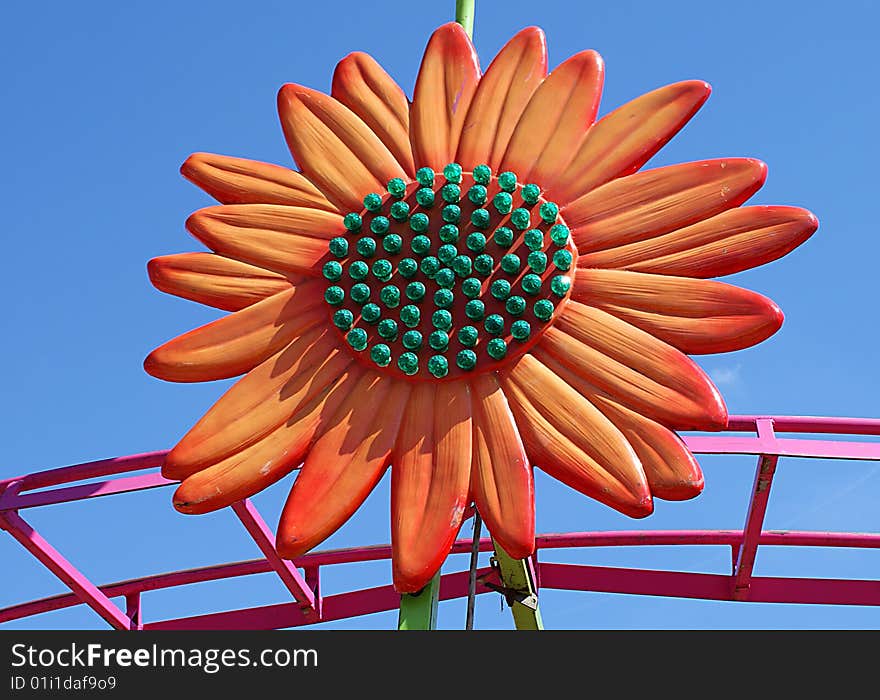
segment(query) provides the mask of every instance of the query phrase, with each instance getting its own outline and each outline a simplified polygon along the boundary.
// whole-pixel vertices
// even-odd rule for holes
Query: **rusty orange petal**
[[[580,256],[578,266],[620,268],[644,272],[702,278],[728,275],[758,266],[780,258],[808,239],[817,229],[818,223],[814,215],[805,209],[785,206],[749,206],[730,210],[695,224],[670,233]]]
[[[474,47],[461,25],[454,22],[441,26],[433,33],[426,48],[415,86],[410,115],[410,136],[416,168],[426,166],[440,171],[447,164],[454,161],[464,122],[480,78],[479,62]]]
[[[163,475],[167,478],[182,479],[250,446],[283,424],[286,420],[336,381],[352,361],[351,355],[340,349],[331,330],[319,325],[305,331],[286,348],[257,366],[228,390],[186,434],[169,453],[163,466]]]
[[[201,514],[219,509],[255,494],[287,475],[303,462],[328,413],[334,413],[349,396],[359,372],[353,365],[348,372],[343,375],[332,385],[301,407],[281,425],[255,443],[185,478],[174,494],[173,503],[178,511],[188,514]]]
[[[290,288],[291,283],[300,283],[305,280],[297,275],[290,278],[264,269],[211,253],[195,252],[160,256],[149,260],[147,268],[150,281],[160,291],[226,311],[237,311],[268,297]]]
[[[559,201],[571,201],[614,179],[634,173],[664,146],[690,119],[699,109],[709,96],[712,88],[704,81],[690,80],[666,86],[643,95],[623,105],[596,122],[589,130],[566,171],[564,178],[558,178],[549,189],[548,195]]]
[[[337,210],[312,183],[300,173],[285,167],[253,160],[208,153],[194,153],[181,165],[181,174],[223,204],[263,203],[310,207],[330,211]]]
[[[282,126],[290,151],[304,175],[320,189],[323,194],[343,212],[361,211],[364,194],[382,190],[389,179],[406,176],[404,170],[380,138],[353,112],[337,100],[320,92],[295,84],[286,84],[278,93],[278,108]]]
[[[723,400],[712,382],[695,362],[679,351],[649,334],[601,310],[570,300],[556,325],[547,331],[533,352],[540,358],[540,351],[545,350],[588,380],[635,410],[677,429],[718,430],[726,426],[727,412]]]
[[[513,558],[524,558],[531,555],[534,550],[534,486],[532,470],[507,400],[494,374],[484,374],[471,381],[473,433],[473,462],[470,488],[478,510],[498,544]]]
[[[151,375],[167,381],[184,382],[199,382],[233,377],[249,371],[288,344],[305,330],[327,318],[319,290],[312,282],[288,290],[174,338],[151,352],[144,361],[144,368]]]
[[[331,95],[355,114],[383,141],[397,161],[410,177],[414,177],[415,171],[412,150],[409,140],[409,103],[402,89],[372,57],[362,52],[353,52],[337,64],[333,77]]]
[[[580,253],[587,253],[655,237],[697,222],[740,205],[762,186],[766,177],[766,164],[754,159],[738,158],[692,162],[644,171],[613,181],[572,202],[563,209],[563,214],[572,230],[572,237]]]
[[[493,171],[497,170],[509,143],[512,134],[530,99],[547,74],[547,51],[545,34],[539,27],[528,27],[517,34],[502,48],[481,78],[466,118],[458,148],[457,160],[468,169],[480,164],[487,164]]]
[[[330,536],[356,511],[376,485],[388,466],[410,390],[409,383],[389,379],[367,371],[335,413],[327,413],[320,429],[320,435],[309,452],[282,511],[277,534],[276,546],[282,557],[293,558],[306,552]]]
[[[440,567],[448,554],[462,523],[467,502],[471,465],[472,422],[468,385],[464,382],[448,382],[439,384],[421,383],[413,387],[395,448],[391,473],[391,523],[394,587],[401,592],[415,592],[424,587]]]
[[[229,205],[204,208],[191,215],[187,220],[186,225],[191,234],[214,251],[228,257],[281,273],[298,273],[320,276],[321,270],[319,263],[327,253],[329,239],[344,233],[343,219],[337,214],[308,208],[250,204],[246,205]]]
[[[783,314],[773,301],[755,292],[720,282],[616,270],[580,269],[576,274],[571,297],[582,303],[602,309],[672,345],[685,353],[698,354],[727,352],[752,346],[768,338],[782,326]]]
[[[604,77],[604,62],[596,51],[583,51],[571,57],[552,71],[534,93],[516,127],[501,163],[501,169],[514,171],[522,182],[536,182],[549,191],[563,175],[595,118],[600,101]]]

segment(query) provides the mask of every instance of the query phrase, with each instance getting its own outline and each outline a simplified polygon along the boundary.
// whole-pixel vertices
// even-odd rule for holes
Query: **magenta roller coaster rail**
[[[273,535],[252,503],[246,499],[230,506],[263,553],[265,558],[160,574],[104,585],[94,584],[26,522],[20,510],[174,485],[158,473],[166,452],[162,451],[65,467],[0,481],[0,526],[71,590],[67,593],[0,609],[1,623],[85,603],[115,629],[270,629],[300,626],[396,609],[400,599],[391,584],[321,597],[321,568],[391,558],[391,546],[383,545],[310,553],[292,563],[279,558],[273,548]],[[777,437],[777,433],[880,436],[880,419],[731,416],[726,433],[688,436],[683,440],[696,454],[740,454],[757,456],[756,472],[743,530],[590,532],[538,535],[534,565],[540,588],[736,601],[880,606],[880,581],[752,576],[758,545],[864,548],[880,549],[880,533],[786,532],[764,531],[762,526],[779,458],[821,458],[880,461],[880,442]],[[292,602],[150,622],[141,619],[141,595],[149,591],[274,571],[291,594]],[[567,548],[652,545],[720,545],[732,548],[732,573],[728,575],[539,562],[540,550]],[[441,579],[440,599],[464,598],[468,589],[468,571],[445,574]],[[490,593],[502,584],[493,568],[480,568],[476,593]],[[74,485],[81,481],[147,470],[144,474]],[[452,552],[469,552],[472,542],[459,539]],[[481,551],[492,551],[490,539],[480,540]],[[126,601],[125,611],[110,600],[119,596]]]

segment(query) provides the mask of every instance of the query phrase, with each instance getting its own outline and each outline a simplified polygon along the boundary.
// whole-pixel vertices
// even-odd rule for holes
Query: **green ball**
[[[376,242],[374,238],[370,237],[363,237],[358,240],[356,247],[357,251],[362,257],[367,258],[372,257],[376,251]]]
[[[510,171],[504,171],[498,177],[498,182],[501,189],[506,192],[512,192],[516,189],[517,181],[516,174]]]
[[[397,221],[406,221],[409,214],[410,208],[409,204],[404,201],[397,201],[392,204],[390,208],[391,217]]]
[[[503,333],[504,327],[504,318],[499,314],[493,314],[485,318],[484,327],[487,332],[493,335],[499,335]]]
[[[382,197],[376,193],[370,193],[364,197],[363,202],[365,208],[371,212],[376,212],[381,210],[382,204]]]
[[[478,297],[480,294],[482,285],[478,279],[471,277],[463,281],[461,287],[463,294],[467,297],[472,299]]]
[[[494,260],[489,254],[481,254],[476,257],[473,264],[474,268],[477,273],[485,276],[491,273],[494,267]]]
[[[517,208],[510,215],[511,222],[518,230],[524,230],[528,228],[531,221],[529,209]]]
[[[522,188],[521,195],[525,203],[532,205],[536,203],[541,193],[540,188],[534,184],[527,184]]]
[[[449,268],[443,268],[438,271],[434,278],[434,280],[440,287],[448,289],[452,288],[454,286],[456,278],[454,271]]]
[[[390,226],[390,222],[388,218],[384,216],[375,216],[370,223],[370,231],[375,234],[380,236],[386,234],[389,230]]]
[[[433,190],[428,187],[424,187],[417,190],[415,197],[416,201],[421,207],[430,208],[435,203],[435,195]]]
[[[382,244],[385,251],[390,254],[396,254],[400,252],[402,248],[402,237],[396,234],[388,234],[383,240]]]
[[[466,255],[458,255],[451,263],[452,268],[459,277],[466,277],[472,273],[472,260]]]
[[[474,181],[482,185],[487,185],[491,179],[491,170],[486,164],[476,166],[473,170],[473,177]]]
[[[480,208],[473,211],[470,218],[472,225],[476,228],[481,229],[485,229],[489,226],[490,220],[490,214],[488,210]]]
[[[450,312],[444,309],[435,311],[432,315],[432,322],[435,328],[442,330],[450,330],[452,323],[452,316]]]
[[[356,260],[350,264],[348,272],[350,277],[355,280],[362,280],[366,278],[369,273],[369,266],[364,261]]]
[[[501,300],[505,300],[509,295],[511,290],[511,286],[509,281],[505,279],[496,279],[491,283],[490,290],[491,295],[496,299]]]
[[[418,371],[418,358],[414,353],[406,352],[401,354],[397,362],[399,369],[409,376],[416,374]]]
[[[406,194],[406,183],[400,178],[391,178],[387,184],[387,191],[394,197],[400,199]]]
[[[499,214],[505,215],[511,212],[513,200],[512,196],[507,192],[502,191],[496,194],[493,198],[493,205]]]
[[[389,340],[393,340],[397,337],[398,331],[398,326],[395,320],[386,318],[380,321],[377,328],[378,334],[383,338]]]
[[[416,350],[421,347],[423,340],[422,334],[418,331],[414,330],[406,331],[402,338],[402,345],[408,350]]]
[[[457,248],[451,244],[444,244],[438,249],[437,256],[442,263],[449,264],[458,254]]]
[[[441,197],[444,201],[451,204],[455,204],[459,202],[461,193],[460,187],[456,184],[447,184],[442,187],[440,191]]]
[[[434,302],[437,307],[446,308],[451,306],[454,301],[454,295],[452,291],[448,289],[439,289],[434,295]]]
[[[469,189],[467,194],[469,201],[476,205],[481,206],[487,201],[487,192],[486,187],[480,184],[476,184]]]
[[[551,283],[551,290],[557,297],[563,297],[569,290],[571,286],[571,281],[570,277],[563,275],[557,275],[552,278]]]
[[[524,236],[524,241],[527,247],[534,251],[543,249],[544,242],[543,233],[537,229],[529,229]]]
[[[367,334],[362,328],[354,328],[347,333],[346,338],[349,345],[354,349],[358,351],[361,351],[365,349],[367,345]]]
[[[373,276],[385,282],[390,277],[393,271],[393,265],[387,259],[381,258],[373,262],[372,267]]]
[[[338,309],[333,316],[333,322],[335,326],[341,330],[349,330],[353,324],[354,316],[350,310],[346,309]]]
[[[335,256],[341,258],[345,257],[348,254],[349,246],[348,240],[343,237],[336,237],[331,240],[328,245],[330,252]]]
[[[514,316],[520,316],[525,310],[527,305],[525,299],[520,296],[510,296],[505,303],[505,308],[507,312]]]
[[[418,271],[419,267],[417,261],[411,258],[403,258],[398,264],[398,270],[404,278],[412,278]]]
[[[459,352],[456,357],[456,365],[463,370],[467,371],[471,370],[475,367],[477,360],[476,354],[471,349],[464,349]]]
[[[415,214],[410,218],[409,223],[411,230],[417,233],[422,233],[428,230],[430,222],[429,217],[425,214],[420,212]]]
[[[440,239],[443,243],[454,243],[458,241],[459,235],[459,230],[457,226],[453,224],[444,224],[439,230],[438,234]]]
[[[507,355],[507,345],[503,339],[499,338],[492,338],[487,344],[487,354],[495,360],[501,360]]]
[[[448,361],[443,355],[434,355],[429,358],[428,365],[428,370],[434,377],[439,378],[445,377],[448,373]]]
[[[535,274],[527,274],[522,278],[521,285],[524,292],[530,295],[535,295],[540,291],[542,282],[540,277]]]
[[[412,328],[418,325],[420,320],[420,310],[418,306],[412,305],[407,305],[401,308],[400,316],[401,320],[407,327]]]
[[[336,306],[342,303],[345,298],[345,291],[342,287],[334,285],[327,288],[324,295],[325,300],[328,304]]]
[[[479,336],[478,331],[474,326],[467,325],[461,328],[458,333],[458,339],[460,344],[466,347],[471,347],[475,346]]]
[[[460,221],[461,213],[460,206],[453,204],[448,204],[442,208],[441,216],[444,222],[449,223],[456,224]]]
[[[371,290],[369,286],[363,283],[357,283],[351,289],[351,297],[356,303],[361,304],[365,303],[370,298]]]
[[[380,298],[387,308],[395,308],[399,305],[401,296],[399,288],[394,285],[386,285],[380,292]]]
[[[533,311],[535,315],[539,320],[546,321],[552,317],[554,311],[554,307],[553,303],[546,299],[543,299],[536,302],[533,308]]]
[[[330,281],[335,281],[339,280],[342,274],[342,267],[340,263],[336,261],[329,261],[322,267],[322,273],[325,278]]]
[[[514,254],[505,254],[501,261],[501,267],[504,272],[508,274],[513,275],[519,271],[521,264],[520,258]]]
[[[429,167],[421,167],[416,174],[416,179],[418,183],[424,187],[433,187],[435,174],[433,170]]]
[[[553,258],[554,265],[560,270],[567,271],[570,269],[572,262],[572,255],[567,249],[560,249],[555,252]]]
[[[448,182],[455,183],[460,183],[462,176],[462,167],[457,163],[450,163],[444,167],[443,171],[444,177]]]
[[[558,205],[552,202],[546,202],[540,206],[539,211],[540,216],[543,221],[549,224],[554,222],[558,216],[559,210]]]
[[[530,324],[524,320],[516,320],[511,326],[511,334],[513,338],[519,341],[524,341],[530,336],[531,330]]]
[[[372,347],[370,353],[371,359],[379,366],[384,367],[388,365],[391,359],[391,352],[389,346],[385,344],[377,344]]]
[[[564,246],[568,243],[570,232],[569,228],[562,224],[555,224],[549,231],[552,242],[560,247]]]
[[[419,301],[424,298],[426,291],[425,285],[422,282],[416,281],[407,284],[405,291],[406,297],[412,301]]]
[[[376,303],[369,303],[363,306],[361,315],[364,321],[368,323],[376,323],[379,319],[381,315],[381,309]]]
[[[431,243],[430,238],[424,235],[417,235],[412,239],[410,244],[412,252],[422,256],[430,251]]]
[[[343,222],[346,229],[352,232],[357,232],[361,229],[362,223],[362,219],[360,215],[356,213],[349,213],[345,215]]]
[[[448,334],[441,330],[434,330],[429,336],[428,344],[434,351],[445,351],[448,347]]]
[[[421,270],[424,275],[429,278],[433,278],[439,270],[441,266],[440,262],[435,256],[428,256],[423,259],[421,266]]]
[[[473,232],[467,236],[466,243],[469,250],[479,253],[484,250],[486,243],[486,238],[484,234],[477,232]]]
[[[542,274],[547,268],[547,255],[541,251],[533,251],[529,253],[527,260],[529,266],[535,273]]]
[[[473,320],[481,320],[485,313],[485,305],[480,299],[472,299],[465,306],[465,313],[467,317]]]
[[[507,227],[499,227],[495,232],[493,238],[496,245],[503,248],[508,248],[513,243],[514,237],[513,231]]]

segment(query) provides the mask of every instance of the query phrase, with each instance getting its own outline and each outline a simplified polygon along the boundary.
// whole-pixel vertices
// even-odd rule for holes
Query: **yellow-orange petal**
[[[210,207],[199,210],[187,219],[186,226],[190,233],[212,250],[225,256],[284,274],[299,273],[316,276],[321,276],[320,262],[328,253],[328,241],[335,236],[344,235],[345,229],[342,217],[337,214],[308,208],[273,205],[248,204]]]
[[[219,509],[255,494],[284,477],[301,464],[328,413],[332,415],[347,398],[357,382],[361,370],[352,365],[339,380],[306,403],[281,425],[255,443],[185,478],[173,496],[173,504],[178,511],[188,514],[201,514]]]
[[[572,298],[584,304],[599,308],[649,333],[688,354],[699,354],[727,352],[752,346],[768,338],[780,328],[784,318],[781,310],[773,301],[757,293],[721,282],[617,270],[578,269],[572,289]]]
[[[680,438],[669,429],[626,407],[545,352],[541,359],[548,369],[594,405],[608,418],[625,437],[637,455],[644,471],[652,496],[666,500],[684,500],[696,497],[702,491],[704,479],[697,461]]]
[[[558,202],[571,201],[614,179],[634,173],[665,145],[691,118],[708,98],[712,88],[704,81],[690,80],[666,86],[645,94],[623,105],[602,118],[591,127],[567,168],[564,178],[558,178],[548,190],[548,196]]]
[[[153,376],[167,381],[184,382],[199,382],[233,377],[249,371],[288,344],[308,328],[326,320],[328,311],[314,282],[307,282],[174,338],[152,351],[144,361],[144,369]]]
[[[533,473],[518,430],[506,398],[494,374],[483,374],[471,381],[473,436],[473,460],[470,489],[479,512],[496,542],[512,557],[519,559],[530,556],[534,550],[534,532],[535,522]]]
[[[151,259],[147,266],[149,278],[154,286],[160,291],[227,311],[237,311],[268,297],[290,288],[291,280],[279,274],[235,260],[207,252],[194,252],[162,256]],[[296,276],[293,283],[301,283],[303,279]]]
[[[480,80],[465,120],[456,160],[469,170],[477,165],[486,164],[494,171],[498,170],[512,134],[530,99],[547,74],[547,51],[545,34],[539,27],[527,27],[515,35],[498,53]]]
[[[604,64],[600,55],[594,51],[583,51],[571,57],[554,69],[535,92],[515,128],[500,166],[502,170],[513,170],[522,182],[534,182],[548,190],[562,177],[595,118],[600,101],[604,77]]]
[[[309,207],[336,212],[334,205],[302,174],[285,167],[258,161],[209,153],[195,153],[188,157],[181,167],[181,174],[223,204],[237,204],[260,203]]]
[[[635,452],[621,431],[594,405],[566,383],[534,357],[526,354],[507,372],[502,385],[509,400],[531,461],[550,475],[577,490],[631,517],[645,517],[653,511],[651,495],[643,468]]]
[[[182,479],[245,449],[279,427],[297,411],[335,382],[352,361],[351,355],[338,347],[338,339],[331,330],[321,324],[305,331],[282,351],[264,361],[231,387],[183,437],[166,457],[162,472],[166,478]]]
[[[401,593],[416,592],[423,588],[441,566],[450,550],[462,523],[467,501],[472,455],[472,426],[469,390],[466,382],[447,382],[438,384],[420,383],[414,386],[409,399],[393,455],[391,473],[391,525],[393,572],[394,587]]]
[[[402,89],[372,57],[362,52],[353,52],[337,64],[333,77],[331,95],[355,114],[379,137],[409,176],[414,177],[415,171],[411,146],[409,140],[409,103]]]
[[[629,407],[670,427],[678,429],[717,430],[726,427],[727,413],[723,400],[714,385],[702,369],[686,355],[649,334],[601,310],[570,300],[554,326],[548,329],[533,352],[540,360],[543,349],[597,386]]]
[[[579,255],[577,265],[585,267],[619,268],[643,272],[703,278],[732,274],[776,260],[800,245],[814,233],[819,224],[813,214],[805,209],[783,206],[750,206],[730,210],[690,226],[662,235],[596,252]]]
[[[432,34],[425,51],[415,86],[413,100],[410,111],[410,136],[416,168],[425,167],[441,170],[445,165],[454,161],[464,122],[480,78],[479,62],[474,47],[461,25],[452,21],[440,27]]]
[[[409,384],[367,371],[364,376],[335,413],[328,413],[320,429],[320,436],[313,445],[292,488],[282,512],[278,528],[276,544],[279,553],[288,559],[299,556],[320,543],[338,529],[360,506],[381,478],[389,463],[410,389]]]
[[[572,237],[580,254],[601,250],[659,236],[708,218],[728,209],[739,206],[762,186],[766,177],[766,164],[754,159],[736,158],[691,162],[644,171],[612,181],[565,206],[562,214],[572,230]]]
[[[369,192],[383,192],[389,179],[407,176],[402,167],[379,137],[353,112],[334,98],[306,87],[294,84],[285,84],[278,93],[278,106],[282,127],[290,150],[302,172],[341,212],[362,211],[362,198]]]

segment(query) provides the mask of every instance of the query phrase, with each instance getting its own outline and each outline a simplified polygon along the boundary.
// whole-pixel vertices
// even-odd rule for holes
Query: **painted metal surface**
[[[157,475],[166,453],[162,451],[48,470],[0,481],[0,528],[5,530],[63,583],[71,592],[0,609],[0,623],[85,604],[116,629],[263,629],[306,625],[398,608],[400,596],[391,585],[341,593],[321,598],[320,587],[322,567],[391,559],[390,544],[309,553],[289,563],[271,556],[271,534],[251,502],[241,500],[232,507],[266,558],[167,573],[101,586],[90,581],[26,521],[17,511],[62,502],[84,501],[97,495],[110,496],[177,483]],[[844,459],[880,461],[880,442],[777,437],[777,433],[799,433],[880,436],[880,419],[731,416],[727,434],[684,436],[689,448],[704,454],[740,453],[759,457],[743,530],[620,531],[547,534],[536,536],[537,550],[589,547],[648,546],[723,546],[731,549],[735,568],[730,575],[562,564],[541,562],[534,567],[535,588],[545,588],[725,600],[852,605],[880,605],[880,581],[753,576],[753,566],[761,546],[824,547],[880,549],[880,533],[852,533],[761,530],[775,467],[779,457],[835,456]],[[142,596],[151,591],[275,571],[290,589],[294,602],[169,620],[145,621]],[[469,571],[445,574],[440,580],[439,600],[467,597]],[[479,568],[476,594],[492,593],[505,584],[496,568]],[[150,473],[70,486],[81,480],[108,477],[149,469]],[[452,553],[470,552],[470,538],[455,542]],[[491,538],[479,541],[480,552],[494,551]],[[124,597],[124,612],[110,599]],[[749,431],[755,435],[741,436],[729,433]]]

